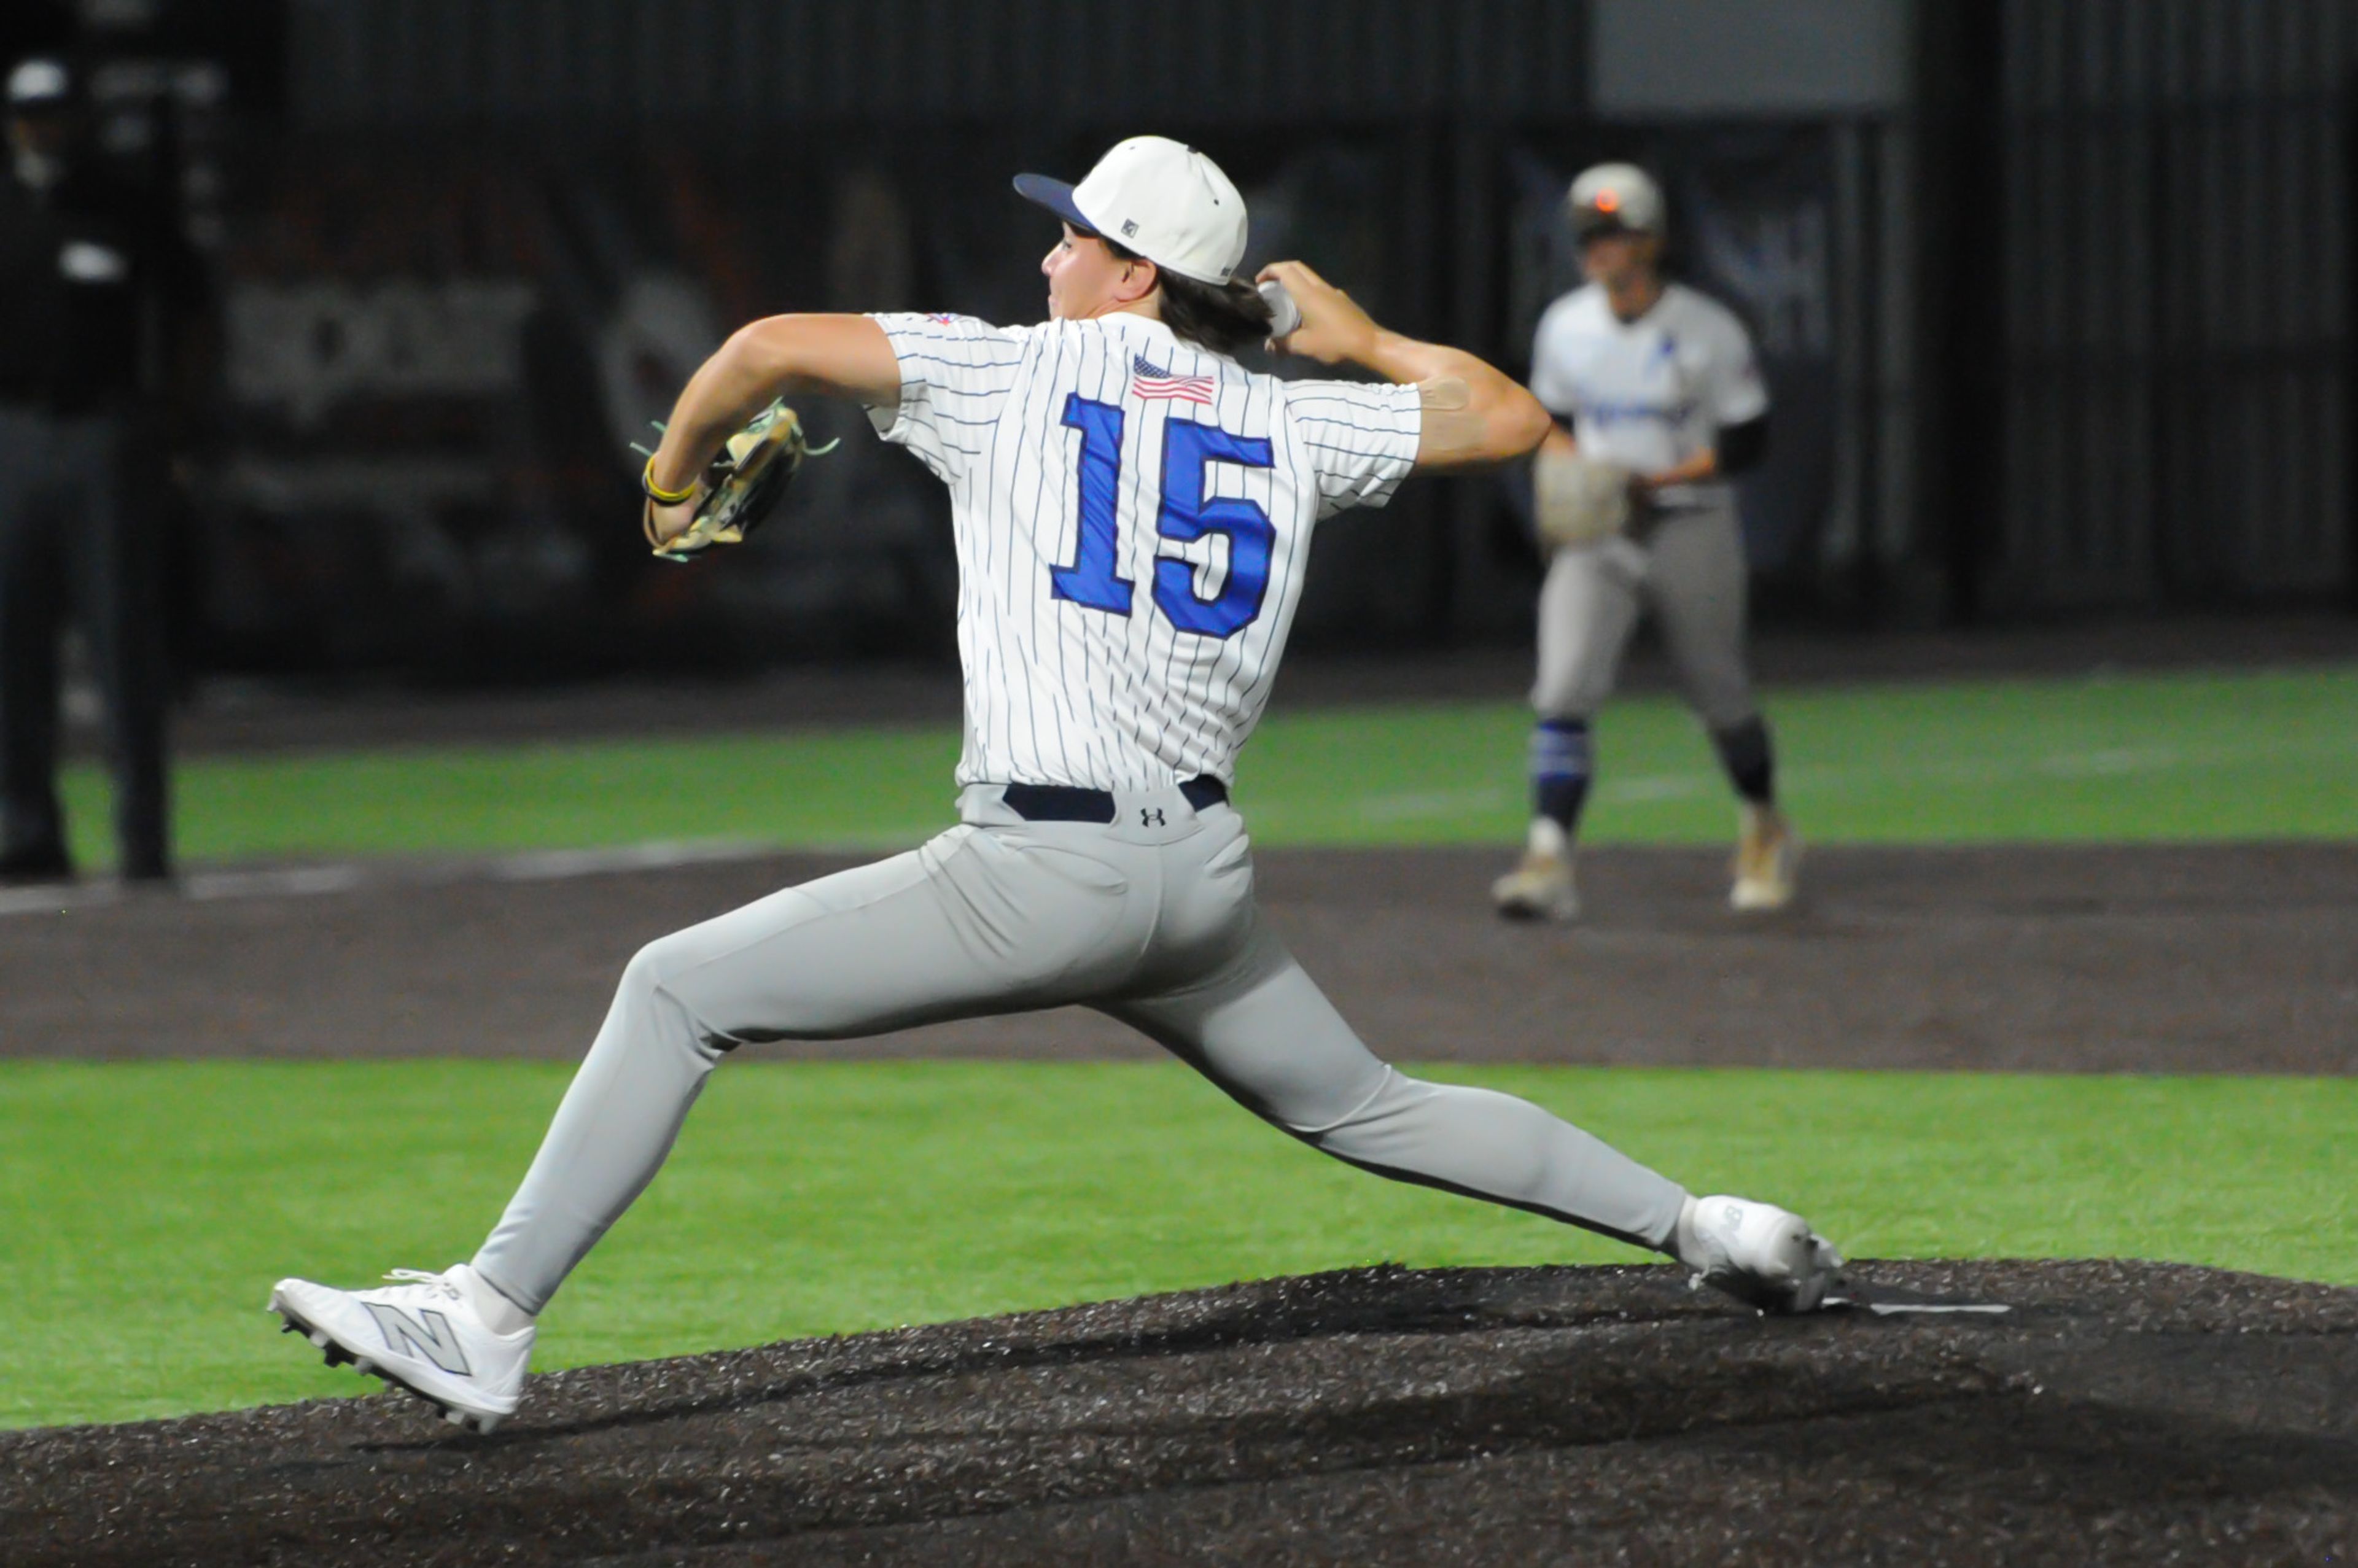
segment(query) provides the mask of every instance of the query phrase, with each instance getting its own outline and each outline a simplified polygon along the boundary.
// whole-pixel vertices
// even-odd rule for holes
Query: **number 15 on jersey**
[[[1207,600],[1195,593],[1194,565],[1183,557],[1158,556],[1152,597],[1156,609],[1180,631],[1227,639],[1257,619],[1268,587],[1274,527],[1261,505],[1243,497],[1206,498],[1206,467],[1213,461],[1264,470],[1274,465],[1271,440],[1244,437],[1174,415],[1164,424],[1156,533],[1181,545],[1217,535],[1228,542],[1228,567],[1218,594]],[[1053,595],[1094,610],[1127,617],[1132,612],[1134,583],[1119,575],[1119,506],[1126,412],[1120,406],[1069,395],[1061,423],[1081,433],[1077,460],[1078,529],[1074,560],[1050,570]]]

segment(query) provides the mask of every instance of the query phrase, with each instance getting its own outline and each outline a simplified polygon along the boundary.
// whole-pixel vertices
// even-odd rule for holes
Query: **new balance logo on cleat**
[[[443,1274],[395,1270],[389,1284],[362,1291],[345,1291],[297,1279],[282,1280],[272,1292],[267,1307],[321,1350],[328,1366],[346,1365],[430,1401],[452,1422],[487,1433],[517,1407],[535,1336],[530,1325],[504,1335],[492,1329],[471,1302],[467,1290],[486,1288],[462,1265]]]
[[[455,1332],[445,1314],[430,1309],[420,1311],[415,1318],[396,1307],[369,1301],[362,1303],[383,1331],[387,1346],[396,1351],[412,1348],[445,1372],[468,1377],[472,1373]]]

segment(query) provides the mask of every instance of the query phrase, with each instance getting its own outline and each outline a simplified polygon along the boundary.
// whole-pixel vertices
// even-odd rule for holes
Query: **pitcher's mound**
[[[0,1555],[12,1564],[564,1563],[1322,1563],[2348,1562],[2358,1519],[2358,1292],[2178,1266],[2113,1262],[1866,1263],[1853,1267],[1855,1305],[1798,1320],[1762,1319],[1661,1268],[1432,1271],[1382,1268],[534,1379],[520,1414],[489,1439],[453,1434],[427,1406],[390,1394],[167,1422],[0,1435]]]

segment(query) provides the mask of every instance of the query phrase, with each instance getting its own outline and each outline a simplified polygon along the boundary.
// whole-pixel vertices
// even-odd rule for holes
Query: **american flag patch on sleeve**
[[[1134,355],[1130,393],[1143,400],[1172,399],[1208,406],[1213,403],[1214,378],[1207,375],[1179,376],[1154,366],[1142,355]]]

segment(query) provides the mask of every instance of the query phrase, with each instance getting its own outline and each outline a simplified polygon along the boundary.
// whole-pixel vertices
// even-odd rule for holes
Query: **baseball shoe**
[[[1773,911],[1786,907],[1794,898],[1801,846],[1790,825],[1773,807],[1747,805],[1744,809],[1730,898],[1731,908],[1740,912]]]
[[[1528,851],[1515,869],[1493,882],[1493,898],[1500,914],[1509,919],[1569,921],[1577,917],[1580,909],[1569,858],[1540,850]]]
[[[297,1279],[281,1280],[271,1292],[267,1309],[284,1319],[283,1332],[301,1333],[321,1350],[330,1368],[349,1362],[362,1375],[374,1375],[438,1406],[450,1422],[488,1433],[516,1408],[535,1332],[530,1325],[508,1336],[494,1333],[470,1304],[459,1278],[462,1264],[443,1274],[399,1269],[385,1276],[395,1284],[351,1292]]]
[[[1726,1195],[1687,1198],[1677,1227],[1676,1244],[1678,1259],[1695,1271],[1690,1287],[1711,1285],[1766,1313],[1800,1314],[1816,1310],[1837,1278],[1843,1262],[1840,1253],[1799,1216],[1769,1205]]]

